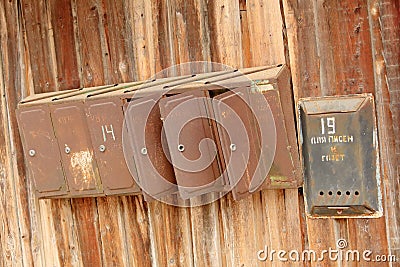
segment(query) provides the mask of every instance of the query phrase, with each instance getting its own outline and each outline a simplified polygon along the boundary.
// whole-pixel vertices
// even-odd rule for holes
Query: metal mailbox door
[[[251,92],[249,88],[243,87],[217,95],[213,99],[213,104],[215,115],[219,122],[218,129],[223,153],[230,183],[233,188],[232,192],[235,200],[239,200],[260,189],[270,185],[270,180],[266,178],[272,164],[274,157],[276,141],[275,122],[271,111],[262,94],[257,92]],[[224,128],[236,129],[230,132],[225,130]],[[243,134],[238,134],[238,130],[242,130]]]
[[[213,114],[210,111],[210,99],[207,91],[196,90],[168,97],[161,99],[159,104],[167,141],[181,197],[186,199],[212,192],[221,192],[225,191],[226,182],[222,174],[217,147],[219,140],[215,136],[215,132],[212,125]]]
[[[68,103],[54,104],[49,107],[52,115],[54,131],[58,141],[65,173],[69,187],[71,196],[76,196],[99,195],[103,193],[95,160],[89,132],[87,125],[83,102],[72,102]]]
[[[165,140],[163,131],[158,102],[151,97],[145,97],[131,100],[127,105],[125,115],[127,131],[127,138],[130,140],[123,140],[127,145],[127,149],[132,149],[132,151],[127,151],[126,155],[133,155],[140,186],[144,192],[147,201],[151,199],[149,197],[157,199],[177,192],[177,187],[173,169],[169,159],[168,145],[164,144]],[[127,144],[131,142],[131,147]]]
[[[382,215],[382,205],[380,195],[379,156],[374,104],[372,95],[357,95],[353,96],[314,98],[300,100],[299,105],[301,130],[302,150],[305,172],[305,185],[306,211],[309,216],[316,217],[378,217]]]
[[[288,131],[296,132],[296,128],[287,129],[285,125],[285,118],[280,100],[279,91],[277,90],[271,89],[269,90],[263,90],[262,93],[269,105],[274,119],[276,131],[276,148],[273,163],[269,172],[268,177],[269,183],[262,187],[262,189],[292,188],[297,188],[302,182],[301,170],[296,161],[298,161],[299,156],[297,146],[292,148],[289,141],[290,135]],[[252,103],[254,107],[258,107],[258,103]],[[292,143],[296,143],[295,138]],[[260,103],[261,106],[264,103]]]
[[[106,195],[125,194],[140,193],[140,190],[129,171],[124,157],[122,143],[122,135],[123,119],[122,100],[119,98],[112,98],[110,99],[92,100],[85,101],[85,106],[88,124],[94,152],[104,190]]]
[[[67,194],[68,189],[65,181],[61,162],[61,158],[56,138],[55,138],[49,110],[47,106],[36,106],[32,107],[24,107],[17,110],[17,115],[19,127],[22,131],[21,134],[25,157],[28,168],[30,170],[38,197],[42,197],[59,196]]]

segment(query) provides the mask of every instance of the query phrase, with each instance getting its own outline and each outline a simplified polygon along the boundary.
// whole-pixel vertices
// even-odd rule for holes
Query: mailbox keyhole
[[[182,152],[186,149],[185,148],[183,144],[179,144],[178,147],[178,151]]]

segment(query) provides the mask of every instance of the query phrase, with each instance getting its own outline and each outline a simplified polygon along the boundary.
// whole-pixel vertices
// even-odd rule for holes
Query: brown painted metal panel
[[[92,147],[89,131],[87,127],[86,116],[84,112],[84,105],[80,102],[73,103],[64,103],[51,105],[50,109],[53,120],[54,131],[58,141],[65,173],[69,187],[71,197],[72,196],[97,195],[103,193],[100,182],[99,175]]]
[[[47,106],[41,106],[39,107],[35,107],[21,108],[17,110],[17,114],[22,140],[26,162],[35,186],[35,188],[39,197],[48,196],[59,196],[67,194],[67,188],[63,172],[60,154],[56,138],[55,138],[49,110]]]
[[[210,98],[206,99],[203,97],[209,97],[207,91],[197,90],[161,99],[159,104],[164,127],[177,182],[179,187],[179,191],[182,198],[186,199],[211,192],[221,192],[225,190],[226,183],[221,174],[221,166],[219,162],[218,152],[215,144],[220,141],[215,137],[210,119],[211,117],[208,109]],[[181,130],[179,126],[184,126]],[[205,141],[207,139],[211,140]]]
[[[296,134],[296,129],[294,128],[287,129],[285,125],[286,120],[292,118],[286,118],[283,113],[282,104],[280,100],[279,91],[275,90],[264,90],[262,93],[267,101],[272,112],[275,124],[276,132],[276,149],[273,163],[269,173],[268,178],[270,181],[269,185],[262,188],[263,189],[290,188],[298,188],[302,182],[301,170],[299,164],[296,164],[296,160],[298,161],[299,156],[297,146],[293,147],[289,144],[298,142],[295,138]],[[290,141],[290,138],[294,138],[295,139]]]
[[[126,108],[126,123],[128,132],[128,136],[131,142],[131,150],[138,175],[140,185],[145,194],[146,201],[151,198],[157,198],[176,193],[178,189],[172,166],[169,160],[169,152],[164,135],[158,102],[157,100],[150,97],[145,97],[130,101]]]
[[[140,193],[140,190],[129,171],[124,157],[122,143],[122,133],[123,121],[122,100],[118,98],[111,98],[85,102],[85,106],[87,117],[87,121],[95,156],[104,190],[107,195]]]
[[[246,197],[251,193],[270,185],[270,180],[266,178],[273,159],[275,147],[275,134],[274,120],[271,113],[260,103],[256,103],[252,104],[250,88],[239,88],[216,96],[213,100],[215,115],[221,123],[218,126],[225,161],[230,182],[233,187],[233,195],[236,200]],[[259,127],[264,127],[266,133],[270,135],[271,141],[267,142],[261,143],[261,135]],[[255,109],[263,110],[264,116],[255,116]],[[229,128],[234,130],[227,131],[222,128]],[[240,130],[245,132],[241,134],[236,134]],[[263,144],[264,150],[260,149]]]
[[[278,91],[273,89],[273,85],[269,85],[267,89],[261,90],[257,87],[236,89],[216,96],[213,101],[215,112],[222,124],[218,125],[226,165],[229,165],[229,161],[233,160],[235,164],[231,165],[231,168],[227,168],[230,181],[232,186],[236,185],[233,189],[233,194],[235,199],[240,199],[260,189],[289,188],[296,188],[301,182],[301,177],[295,174],[297,170],[293,160],[297,155],[297,153],[293,155],[290,148],[287,131],[285,125],[285,118],[283,113]],[[222,126],[240,127],[241,123],[244,125],[249,142],[248,147],[249,152],[247,161],[243,149],[236,144],[246,145],[246,141],[243,136],[235,135],[241,140],[232,140],[233,135],[226,132]],[[233,153],[231,148],[231,144],[235,144],[236,151]],[[268,136],[263,142],[262,133]],[[245,165],[246,171],[243,172],[239,170]],[[266,148],[265,152],[261,154],[261,148]],[[238,173],[244,173],[240,178],[237,177]],[[267,169],[271,164],[273,159],[271,169]],[[261,164],[257,170],[258,161]],[[273,144],[272,140],[276,140],[276,144]],[[289,129],[294,132],[296,129]],[[222,104],[228,105],[228,108]]]

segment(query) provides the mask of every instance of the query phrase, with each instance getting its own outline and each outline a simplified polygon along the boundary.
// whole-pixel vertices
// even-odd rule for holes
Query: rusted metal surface
[[[125,114],[127,130],[127,140],[124,139],[125,148],[127,149],[125,156],[133,155],[134,161],[132,163],[136,166],[130,166],[131,169],[136,168],[140,185],[146,194],[146,199],[151,199],[148,197],[158,198],[178,192],[173,168],[169,160],[169,156],[168,145],[166,144],[160,116],[160,112],[157,99],[150,97],[145,97],[130,101],[126,108]],[[132,146],[128,146],[128,141],[131,141]]]
[[[308,215],[315,217],[325,216],[342,217],[378,217],[382,215],[378,150],[378,142],[376,128],[374,103],[372,95],[357,95],[351,96],[302,99],[299,104],[300,114],[302,150],[305,172],[305,195]]]
[[[285,125],[286,121],[292,119],[284,116],[282,108],[282,104],[280,101],[279,91],[271,89],[264,90],[263,85],[258,85],[268,103],[272,113],[274,120],[277,135],[276,136],[276,146],[273,163],[268,176],[269,183],[262,187],[262,189],[291,188],[297,188],[302,182],[301,170],[298,164],[299,158],[297,147],[292,148],[291,143],[296,144],[297,140],[295,138],[295,129],[293,128],[287,129]],[[290,138],[293,138],[292,142],[290,142]]]
[[[258,94],[263,100],[263,96],[257,92],[251,92],[251,89],[245,87],[226,92],[219,95],[214,98],[214,110],[216,115],[221,123],[218,127],[220,137],[226,166],[231,185],[234,186],[233,190],[233,195],[236,200],[243,198],[251,193],[263,188],[268,188],[270,181],[266,177],[274,157],[275,143],[275,124],[270,109],[265,106],[266,103],[257,103],[257,97],[253,98],[251,94]],[[260,130],[260,126],[264,128],[264,134],[267,134],[270,142],[261,142],[262,138]],[[224,127],[230,127],[232,129],[238,129],[243,128],[245,134],[237,134],[237,131],[226,132]],[[256,109],[263,111],[263,116],[258,116],[254,113]],[[253,106],[251,101],[256,101]],[[264,147],[268,151],[263,151]]]
[[[104,190],[106,195],[119,194],[128,194],[141,193],[128,169],[124,157],[122,143],[122,133],[123,121],[122,100],[118,98],[113,99],[88,101],[85,104],[88,126],[95,156]]]
[[[44,107],[50,110],[55,136],[58,142],[58,152],[64,171],[60,179],[65,176],[69,190],[65,196],[86,196],[135,194],[141,192],[134,180],[135,177],[144,189],[145,199],[168,197],[188,199],[213,192],[224,194],[235,184],[234,197],[240,199],[261,189],[294,188],[301,184],[294,127],[288,130],[289,120],[293,120],[293,114],[282,108],[279,90],[286,94],[285,88],[289,83],[288,79],[279,80],[285,67],[257,67],[241,70],[231,70],[151,80],[145,83],[137,82],[79,89],[67,92],[54,93],[31,97],[19,104],[21,109],[29,107]],[[238,123],[243,123],[245,132],[239,137]],[[270,143],[263,142],[263,131],[270,135]],[[249,152],[247,160],[243,155],[244,148]],[[229,88],[240,94],[242,98],[235,96]],[[238,149],[232,154],[232,144]],[[123,142],[123,135],[127,136],[127,142]],[[234,144],[229,138],[236,136]],[[258,82],[260,87],[251,87]],[[275,139],[277,151],[274,155]],[[41,197],[52,196],[43,193]],[[224,123],[230,130],[219,124]],[[254,112],[263,115],[256,117]],[[275,134],[274,126],[279,134]]]
[[[64,178],[60,155],[56,138],[54,134],[49,110],[47,106],[42,106],[38,107],[30,107],[22,108],[17,111],[17,116],[20,128],[25,130],[22,133],[22,139],[25,157],[29,172],[33,180],[38,196],[58,196],[65,195],[68,189]]]
[[[161,99],[159,104],[167,141],[181,197],[185,199],[212,192],[219,192],[224,191],[226,181],[222,178],[216,143],[220,141],[214,135],[210,120],[210,112],[207,108],[210,99],[207,91],[197,90]]]
[[[50,108],[55,135],[57,138],[64,168],[65,175],[68,183],[71,196],[80,196],[98,194],[103,193],[101,186],[96,161],[92,147],[91,141],[84,110],[84,105],[80,102],[74,103],[67,103],[51,105]]]

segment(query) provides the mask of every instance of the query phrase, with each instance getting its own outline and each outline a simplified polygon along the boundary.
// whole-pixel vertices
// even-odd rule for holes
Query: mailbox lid
[[[123,151],[122,134],[124,117],[122,107],[123,101],[118,98],[109,98],[111,99],[91,100],[85,101],[85,108],[87,121],[94,153],[98,167],[105,194],[107,195],[126,194],[131,194],[140,193],[140,189],[137,185],[134,179],[130,173],[127,166]]]
[[[229,179],[231,184],[234,198],[237,200],[241,199],[258,190],[270,187],[271,182],[270,179],[266,179],[274,158],[276,142],[276,135],[274,117],[263,95],[259,92],[252,91],[250,87],[241,87],[215,96],[213,100],[213,104],[215,115],[220,123],[218,125],[218,130],[225,162]],[[243,134],[239,134],[239,130],[243,130]]]
[[[280,97],[279,91],[274,89],[270,89],[261,91],[268,103],[274,119],[276,131],[276,148],[273,162],[268,177],[271,182],[261,189],[291,188],[298,188],[302,183],[302,172],[299,163],[299,155],[297,145],[292,148],[292,143],[296,144],[297,141],[295,138],[296,134],[296,130],[294,127],[287,130],[285,122],[289,118],[285,118]],[[294,139],[290,143],[290,138]],[[262,90],[263,86],[260,87]]]
[[[58,142],[65,174],[68,183],[71,196],[83,196],[102,195],[103,193],[98,170],[91,142],[90,135],[87,125],[86,116],[84,109],[84,104],[80,102],[67,103],[56,104],[50,105],[50,110],[53,121],[54,132]]]
[[[301,127],[302,153],[305,169],[305,195],[307,206],[308,216],[319,217],[378,217],[382,215],[382,210],[379,169],[379,154],[373,95],[361,95],[303,99],[299,102]]]
[[[125,114],[128,140],[123,140],[127,150],[125,155],[129,157],[129,154],[133,156],[140,185],[145,192],[146,199],[154,198],[158,199],[167,195],[177,193],[178,190],[173,168],[169,160],[169,154],[168,147],[163,129],[158,101],[151,96],[141,98],[133,99],[126,105]]]
[[[208,91],[198,90],[188,92],[168,97],[161,99],[159,104],[167,141],[180,194],[183,199],[187,199],[211,192],[221,192],[225,191],[226,181],[222,175],[223,171],[221,166],[217,149],[219,140],[215,136],[212,119],[213,115]]]
[[[34,184],[38,197],[62,196],[67,194],[68,188],[64,176],[59,149],[52,125],[49,109],[47,106],[39,106],[35,107],[20,107],[17,111],[17,117],[20,131],[24,153],[28,169],[33,179]]]

